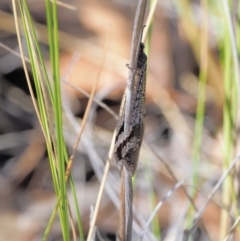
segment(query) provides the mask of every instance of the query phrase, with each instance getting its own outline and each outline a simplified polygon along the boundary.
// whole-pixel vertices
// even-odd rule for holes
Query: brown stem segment
[[[127,171],[125,167],[124,165],[121,174],[121,182],[120,203],[120,210],[119,225],[119,229],[118,240],[121,241],[131,241],[132,233],[132,211],[133,193],[132,180],[131,176]]]

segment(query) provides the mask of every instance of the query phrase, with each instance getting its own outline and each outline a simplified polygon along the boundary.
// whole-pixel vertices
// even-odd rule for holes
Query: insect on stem
[[[126,90],[125,90],[120,110],[119,120],[118,120],[116,136],[115,143],[115,148],[114,153],[117,164],[121,172],[123,164],[131,176],[135,174],[141,145],[143,137],[144,129],[145,108],[146,88],[146,79],[147,57],[144,51],[144,43],[140,42],[138,54],[137,63],[136,69],[132,68],[128,65],[126,66],[133,71],[133,91],[131,104],[130,109],[130,125],[126,125],[125,121],[126,103]]]

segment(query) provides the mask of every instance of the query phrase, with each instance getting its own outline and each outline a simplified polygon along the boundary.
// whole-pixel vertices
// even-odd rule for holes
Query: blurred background
[[[148,230],[149,234],[142,240],[184,240],[183,232],[190,227],[196,211],[191,210],[186,191],[193,197],[196,207],[200,207],[231,161],[236,154],[237,132],[236,101],[232,98],[236,95],[238,72],[235,67],[240,47],[239,42],[239,1],[228,1],[228,8],[224,9],[224,1],[174,0],[162,0],[157,3],[146,48],[148,60],[146,113],[144,141],[134,182],[134,213],[133,240],[137,240],[154,208],[179,181],[185,178],[184,187],[176,189],[159,209]],[[64,134],[69,153],[72,152],[91,91],[102,59],[104,44],[107,40],[107,50],[95,97],[99,101],[92,104],[86,127],[75,156],[72,173],[76,188],[85,237],[87,236],[92,209],[95,204],[120,106],[121,100],[126,83],[133,25],[137,1],[113,0],[63,0],[58,2],[60,65],[63,104]],[[45,142],[31,99],[20,57],[11,0],[0,0],[0,174],[0,241],[26,241],[41,240],[56,202]],[[238,218],[238,177],[236,168],[229,183],[231,188],[221,188],[207,205],[198,227],[199,234],[192,240],[222,240],[219,236],[223,220],[227,220],[225,236]],[[120,176],[113,157],[96,225],[96,240],[116,240],[115,236],[118,229],[119,184]],[[45,2],[41,0],[27,0],[48,72],[51,73],[47,31]],[[58,216],[54,222],[47,240],[57,241],[63,240]],[[240,240],[239,232],[235,231],[230,240]],[[230,128],[226,131],[229,119],[227,106],[231,109]],[[25,38],[22,34],[23,45],[28,56]],[[72,194],[69,190],[69,203],[73,202]],[[231,22],[228,21],[226,11],[229,11]],[[232,198],[225,203],[224,195]],[[230,145],[230,152],[225,151],[226,145]],[[28,62],[28,69],[31,76],[31,69]],[[233,49],[232,39],[237,49]],[[229,84],[230,91],[225,94]],[[223,211],[228,214],[224,219]]]

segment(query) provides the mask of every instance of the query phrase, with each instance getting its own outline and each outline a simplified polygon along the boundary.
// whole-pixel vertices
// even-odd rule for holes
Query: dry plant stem
[[[69,202],[69,200],[67,200],[69,213],[70,219],[70,223],[72,230],[73,236],[73,240],[76,241],[77,241],[77,237],[76,230],[74,223],[74,220],[71,209]]]
[[[77,9],[77,8],[69,4],[67,4],[61,1],[56,1],[56,4],[62,7],[67,8],[67,9],[76,11]],[[51,0],[51,2],[54,2],[54,0]]]
[[[93,235],[95,225],[97,217],[98,212],[99,210],[100,204],[104,189],[105,184],[107,179],[107,175],[109,171],[110,165],[110,161],[112,158],[114,149],[115,139],[116,132],[114,132],[110,148],[104,171],[102,180],[100,186],[97,198],[95,207],[94,212],[92,219],[90,223],[90,227],[87,239],[87,241],[91,241],[91,239]]]
[[[120,204],[119,219],[119,224],[118,239],[119,241],[121,240],[125,240],[125,215],[126,217],[125,208],[125,202],[121,202]],[[125,184],[124,186],[125,180],[124,181],[125,172],[125,167],[121,174],[121,184],[120,197],[124,197],[125,193]]]
[[[146,234],[147,230],[153,219],[156,214],[165,201],[180,187],[184,185],[183,184],[188,178],[189,177],[185,178],[178,182],[176,184],[172,189],[167,192],[167,193],[159,203],[158,201],[158,203],[154,209],[148,220],[140,237],[140,240],[142,241],[145,234]]]
[[[240,220],[240,216],[238,216],[238,217],[231,228],[227,236],[224,240],[224,241],[228,241],[232,234],[234,230],[237,226],[237,224],[238,224]]]
[[[138,52],[141,39],[141,36],[144,19],[146,7],[147,0],[139,0],[136,12],[133,33],[131,48],[130,61],[130,68],[128,74],[128,78],[126,92],[126,100],[124,133],[126,139],[127,135],[126,128],[130,125],[131,115],[131,111],[133,92],[135,72],[131,70],[136,69]],[[121,176],[121,190],[124,191],[124,195],[121,191],[120,202],[120,218],[119,237],[119,241],[131,241],[132,231],[132,199],[133,195],[132,182],[130,174],[126,170],[123,165]]]
[[[12,49],[6,45],[0,42],[0,47],[1,47],[14,55],[21,58],[21,54],[16,51]],[[29,58],[25,56],[24,58],[26,62],[30,63],[30,59]]]
[[[158,159],[162,162],[164,166],[167,170],[171,176],[174,180],[174,181],[179,182],[175,175],[169,166],[167,162],[164,158],[160,157],[159,155],[150,145],[146,144],[151,151],[157,158]],[[199,211],[198,210],[192,198],[188,193],[186,189],[182,184],[181,187],[184,192],[186,196],[189,200],[195,211]]]
[[[104,109],[117,120],[118,119],[118,115],[110,108],[104,103],[96,98],[94,97],[93,101],[97,104]],[[79,92],[85,96],[89,98],[91,96],[88,93],[79,87],[75,85],[74,85],[71,83],[64,80],[62,82],[67,85]]]
[[[194,220],[194,224],[192,225],[191,230],[193,230],[195,228],[204,212],[206,207],[213,197],[224,181],[236,164],[239,161],[240,157],[240,153],[238,153],[238,154],[232,161],[228,168],[224,173],[212,190],[207,197],[207,199],[198,212],[195,216]]]
[[[132,181],[131,176],[126,169],[124,165],[121,174],[121,188],[120,197],[121,201],[120,205],[120,211],[119,216],[120,214],[119,233],[118,240],[120,241],[124,240],[129,241],[131,240],[132,232],[132,216],[129,215],[132,214],[132,208],[133,194]]]
[[[82,123],[81,129],[75,144],[73,150],[72,154],[69,160],[66,172],[66,179],[67,179],[71,170],[73,162],[74,157],[78,146],[83,132],[84,128],[86,124],[88,115],[92,104],[93,102],[94,95],[96,91],[97,85],[103,68],[105,56],[106,56],[107,43],[109,38],[109,34],[110,30],[109,29],[105,43],[104,50],[102,58],[100,67],[97,74],[96,80],[92,89],[91,93],[87,106]]]
[[[77,64],[80,60],[81,58],[81,54],[78,52],[74,52],[76,53],[73,53],[71,58],[68,64],[67,65],[62,78],[64,80],[66,80],[66,82],[69,81],[71,73],[72,73]]]
[[[175,175],[169,166],[167,162],[164,158],[160,157],[158,153],[148,144],[146,143],[147,146],[151,151],[157,158],[158,159],[160,160],[171,176],[178,184],[179,182]],[[192,198],[188,193],[185,187],[183,186],[185,185],[182,185],[180,186],[186,196],[190,202],[195,211],[198,212],[198,209],[195,204],[193,199]],[[209,240],[211,240],[208,233],[206,228],[204,222],[202,223],[203,227],[203,228],[205,232],[209,238]]]

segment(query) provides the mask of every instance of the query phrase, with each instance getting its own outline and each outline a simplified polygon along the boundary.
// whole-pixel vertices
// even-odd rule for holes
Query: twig
[[[92,218],[90,227],[87,239],[87,241],[90,241],[92,237],[96,221],[98,212],[99,210],[101,199],[103,192],[105,184],[107,178],[107,174],[109,170],[111,157],[113,152],[113,140],[112,142],[109,153],[109,157],[106,163],[106,164],[102,181],[100,186],[98,195],[94,212],[93,218]],[[102,66],[101,69],[102,71]],[[101,73],[100,71],[99,74]],[[93,97],[92,100],[93,102]],[[108,38],[107,39],[108,41]],[[102,62],[103,64],[103,61]],[[98,77],[99,79],[99,76]],[[114,141],[114,138],[113,139]]]
[[[110,161],[113,155],[114,145],[115,135],[115,131],[112,140],[111,146],[109,152],[107,161],[105,167],[103,176],[99,190],[97,199],[94,211],[94,214],[92,218],[90,227],[88,235],[87,241],[90,241],[92,237],[94,230],[95,225],[98,212],[102,196],[104,189],[105,184],[107,179],[107,175],[109,171],[110,165]]]
[[[126,100],[124,126],[124,133],[126,139],[127,137],[127,129],[130,125],[131,117],[131,110],[133,97],[133,93],[135,73],[132,69],[136,69],[138,52],[140,43],[145,13],[147,0],[139,0],[136,12],[133,32],[132,43],[131,42],[130,66],[128,74],[128,78],[126,92]],[[120,205],[120,218],[119,237],[119,241],[131,241],[132,233],[132,204],[133,192],[131,176],[126,169],[124,165],[123,166],[121,176],[121,191],[120,200],[121,204]]]
[[[83,120],[80,132],[74,146],[73,151],[70,157],[67,168],[66,167],[66,172],[65,174],[67,177],[68,178],[70,171],[72,167],[74,157],[82,135],[85,125],[87,121],[88,114],[90,110],[90,108],[93,102],[94,94],[95,94],[99,78],[102,71],[105,57],[106,53],[107,44],[109,37],[109,30],[108,33],[105,44],[104,49],[103,56],[102,58],[100,67],[97,74],[96,80],[92,89],[91,93],[87,106]]]

